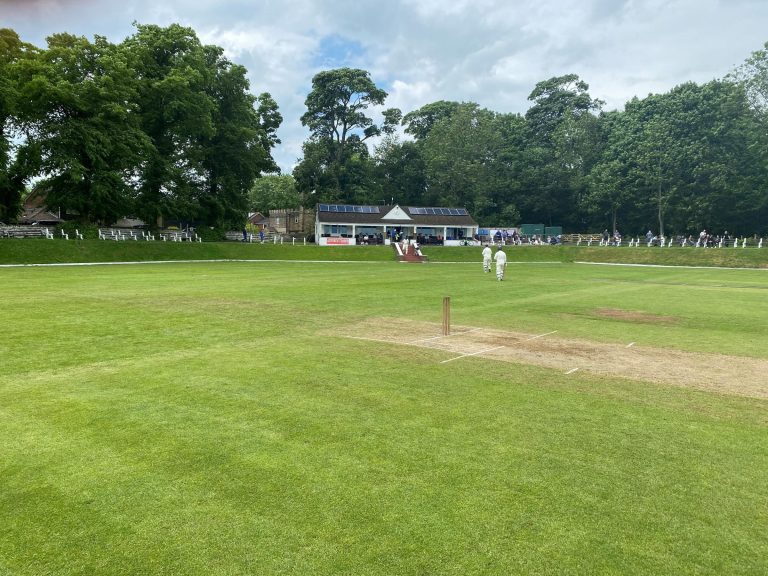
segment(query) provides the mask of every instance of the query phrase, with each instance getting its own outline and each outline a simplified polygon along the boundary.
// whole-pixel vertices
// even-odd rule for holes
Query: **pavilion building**
[[[450,246],[474,244],[478,229],[478,225],[465,208],[423,207],[402,207],[398,205],[369,206],[353,205],[319,204],[316,214],[315,232],[317,245],[352,245],[364,243],[388,243],[394,240],[412,239],[422,244],[438,244]]]

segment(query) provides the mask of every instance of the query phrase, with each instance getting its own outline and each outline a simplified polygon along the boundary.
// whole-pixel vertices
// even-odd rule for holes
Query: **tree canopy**
[[[58,207],[68,216],[87,222],[111,223],[123,216],[139,216],[152,226],[163,217],[210,225],[237,224],[244,219],[248,206],[247,195],[256,177],[279,171],[270,153],[277,143],[276,130],[282,119],[270,94],[251,95],[245,69],[226,60],[220,47],[202,45],[193,30],[174,24],[167,27],[136,25],[136,33],[118,45],[98,36],[92,41],[66,33],[51,35],[44,50],[23,44],[12,30],[0,30],[0,112],[3,130],[0,141],[0,213],[11,221],[17,213],[21,191],[32,182],[50,206]]]
[[[108,223],[129,214],[151,223],[170,218],[212,226],[241,225],[247,212],[319,202],[457,205],[467,207],[481,224],[510,226],[524,221],[557,225],[579,232],[608,228],[636,234],[649,228],[663,234],[688,234],[707,227],[742,234],[768,233],[768,44],[753,53],[725,79],[698,84],[688,81],[664,93],[632,98],[621,110],[603,111],[604,103],[590,94],[588,84],[574,73],[538,81],[530,93],[526,114],[501,113],[472,102],[438,100],[407,112],[385,107],[387,92],[364,70],[352,68],[327,69],[314,75],[301,122],[310,131],[291,176],[281,176],[272,155],[283,116],[269,92],[251,93],[246,69],[226,58],[221,48],[202,44],[193,30],[176,24],[165,27],[137,24],[135,33],[117,45],[98,35],[91,40],[65,33],[52,35],[43,49],[24,43],[13,30],[0,29],[0,220],[12,221],[18,214],[23,192],[33,186],[69,218]]]

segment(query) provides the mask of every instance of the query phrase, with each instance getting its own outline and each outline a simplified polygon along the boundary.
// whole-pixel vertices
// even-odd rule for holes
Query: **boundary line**
[[[657,268],[688,269],[724,270],[753,270],[767,272],[768,268],[734,267],[710,266],[675,265],[651,264],[623,263],[596,262],[579,261],[574,261],[574,264],[602,266],[639,267]]]

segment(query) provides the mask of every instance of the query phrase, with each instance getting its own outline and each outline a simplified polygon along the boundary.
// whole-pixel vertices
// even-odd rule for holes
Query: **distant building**
[[[63,221],[59,213],[55,213],[48,208],[46,204],[46,194],[35,190],[29,193],[23,201],[21,214],[18,221],[22,224],[42,224],[51,226],[55,226]]]
[[[314,209],[302,207],[297,208],[269,210],[268,226],[271,231],[280,234],[299,236],[304,236],[312,234],[314,227],[315,217],[315,213]]]
[[[465,208],[423,207],[402,207],[395,205],[370,206],[319,204],[315,224],[316,242],[320,245],[351,245],[365,243],[366,236],[369,243],[387,242],[393,239],[411,239],[423,244],[462,245],[476,243],[478,225]]]
[[[251,225],[259,230],[267,230],[269,227],[269,218],[265,216],[260,212],[253,212],[255,213],[250,213],[247,220],[247,224]]]

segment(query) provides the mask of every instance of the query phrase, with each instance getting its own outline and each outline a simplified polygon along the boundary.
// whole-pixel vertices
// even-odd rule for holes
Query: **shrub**
[[[214,228],[203,226],[195,229],[196,234],[205,242],[217,242],[225,240],[225,230],[218,228]]]
[[[84,239],[98,239],[98,233],[99,229],[98,225],[90,223],[85,223],[73,221],[67,221],[59,225],[59,228],[69,235],[71,239],[74,239],[76,230],[82,234]]]

